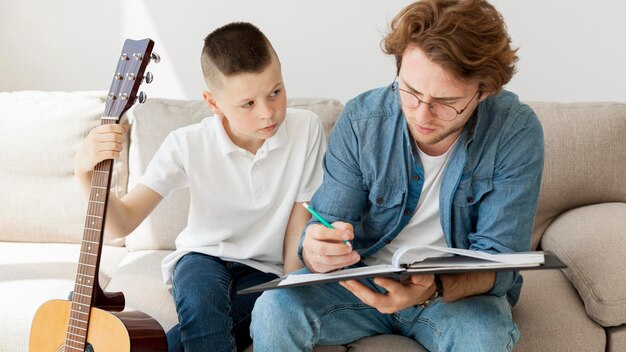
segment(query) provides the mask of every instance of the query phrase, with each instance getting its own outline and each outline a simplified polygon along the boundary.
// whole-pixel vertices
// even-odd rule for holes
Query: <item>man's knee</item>
[[[252,319],[250,329],[251,334],[253,338],[256,331],[262,331],[266,330],[271,326],[275,328],[279,327],[282,320],[282,309],[280,301],[281,292],[282,290],[276,290],[274,291],[265,291],[256,301],[252,313]],[[274,323],[267,323],[272,322]]]
[[[264,292],[257,300],[252,313],[251,333],[253,337],[255,333],[272,334],[280,335],[288,333],[293,327],[297,326],[303,329],[307,324],[306,310],[302,303],[302,299],[294,290],[288,289],[281,289]]]
[[[519,331],[512,319],[510,307],[506,299],[487,295],[468,298],[451,304],[450,307],[455,313],[446,315],[450,318],[448,322],[445,322],[442,337],[444,346],[462,346],[469,351],[511,351],[519,338]]]

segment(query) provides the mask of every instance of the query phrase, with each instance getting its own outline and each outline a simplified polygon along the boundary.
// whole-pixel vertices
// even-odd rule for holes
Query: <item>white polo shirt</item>
[[[181,257],[190,252],[196,252],[218,257],[228,261],[236,261],[265,272],[283,275],[283,241],[290,214],[295,202],[309,201],[321,182],[323,177],[322,160],[326,146],[324,131],[319,116],[309,111],[288,108],[286,117],[275,135],[264,142],[255,155],[233,144],[223,128],[221,117],[213,116],[203,119],[200,123],[177,129],[169,134],[149,164],[140,182],[166,198],[176,189],[190,187],[191,200],[187,226],[176,238],[176,251],[164,258],[162,265],[164,281],[169,284],[175,265]]]

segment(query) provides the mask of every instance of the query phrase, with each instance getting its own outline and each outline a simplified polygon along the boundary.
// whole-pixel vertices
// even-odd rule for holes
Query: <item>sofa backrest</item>
[[[129,189],[135,186],[158,148],[169,132],[180,127],[197,122],[213,114],[204,101],[189,101],[162,99],[150,99],[144,104],[136,106],[127,114],[131,127],[129,157]],[[131,235],[126,238],[126,245],[130,250],[149,249],[175,249],[175,238],[187,224],[187,215],[189,207],[189,193],[187,189],[176,191],[169,197],[161,202],[151,214]],[[288,100],[288,107],[310,110],[318,114],[322,120],[327,135],[344,107],[338,100],[326,99],[295,98]]]
[[[545,150],[545,161],[538,209],[533,234],[532,246],[536,249],[545,230],[557,216],[569,210],[587,205],[610,202],[626,202],[626,104],[605,102],[565,103],[531,102],[529,104],[537,114],[544,128]]]
[[[539,203],[532,239],[532,249],[537,248],[542,235],[551,222],[559,215],[575,207],[606,202],[626,202],[626,115],[626,104],[616,103],[566,103],[530,102],[531,106],[537,114],[544,128],[546,149],[544,170]],[[128,113],[132,126],[129,159],[129,187],[134,186],[160,143],[170,130],[197,121],[211,113],[202,101],[187,101],[154,99]],[[188,191],[179,191],[160,205],[150,217],[125,241],[130,249],[174,249],[174,239],[186,224],[189,199]],[[288,105],[314,111],[321,116],[328,135],[343,106],[338,101],[326,99],[291,99]]]
[[[24,91],[20,92],[0,92],[0,225],[0,241],[77,243],[81,241],[87,206],[87,199],[81,192],[73,174],[73,159],[78,146],[92,128],[100,124],[106,92],[51,92]],[[533,235],[533,248],[537,247],[542,235],[553,220],[561,214],[577,207],[606,202],[626,202],[626,103],[562,103],[530,102],[530,106],[535,110],[544,128],[546,148],[546,157],[539,204]],[[135,185],[156,150],[169,131],[200,120],[211,113],[203,102],[160,99],[149,99],[146,104],[137,106],[126,115],[132,124],[130,149],[115,163],[111,189],[119,196],[123,196],[127,188]],[[155,211],[125,242],[130,249],[173,249],[176,236],[186,225],[189,195],[183,189],[165,200]],[[322,118],[327,136],[343,107],[338,100],[298,98],[287,101],[289,106],[314,111]],[[124,241],[107,241],[108,244],[123,245]]]
[[[79,243],[82,239],[88,200],[82,193],[73,174],[73,160],[78,146],[92,128],[100,124],[100,118],[104,111],[105,92],[58,92],[21,91],[17,92],[0,92],[0,241],[31,242],[52,242]],[[121,196],[126,190],[127,174],[126,160],[123,155],[115,165],[112,177],[112,191]],[[123,241],[106,241],[110,244],[123,245]]]

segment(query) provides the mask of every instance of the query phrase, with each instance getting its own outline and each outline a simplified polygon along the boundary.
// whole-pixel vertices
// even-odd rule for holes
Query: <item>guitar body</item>
[[[91,311],[87,341],[93,351],[123,352],[134,351],[138,352],[159,351],[167,351],[165,335],[161,326],[153,319],[147,315],[138,311],[120,312],[109,312],[93,307]],[[43,304],[37,311],[31,327],[29,346],[29,352],[44,352],[63,351],[71,308],[71,301],[61,300],[50,300]]]
[[[102,252],[104,228],[113,167],[113,159],[106,159],[94,166],[86,218],[75,283],[70,300],[52,300],[45,303],[38,309],[32,323],[29,343],[31,352],[129,352],[167,351],[167,345],[164,331],[158,322],[147,315],[138,311],[124,311],[124,298],[122,293],[107,293],[103,291],[98,281],[99,268]],[[144,76],[145,68],[150,60],[160,61],[158,55],[152,53],[154,42],[149,39],[136,41],[128,39],[124,43],[105,105],[105,112],[101,119],[103,124],[119,123],[121,117],[138,99],[141,103],[146,99],[143,92],[137,95],[138,88],[142,81],[152,82],[152,74],[148,73]]]

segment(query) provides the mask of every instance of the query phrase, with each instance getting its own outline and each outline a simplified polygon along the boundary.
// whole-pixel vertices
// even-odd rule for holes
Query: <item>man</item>
[[[512,77],[517,58],[501,16],[493,6],[482,0],[423,0],[408,6],[396,16],[384,41],[384,51],[396,57],[397,77],[391,86],[369,91],[348,102],[330,137],[325,159],[324,181],[310,203],[335,229],[324,227],[313,219],[305,230],[299,252],[301,259],[310,272],[327,272],[348,266],[389,263],[394,250],[406,244],[440,245],[496,253],[523,251],[529,250],[543,167],[543,132],[536,115],[513,94],[501,89]],[[416,275],[403,282],[380,278],[265,292],[255,305],[251,329],[255,351],[309,351],[316,345],[345,344],[366,336],[388,333],[400,334],[412,338],[430,351],[495,351],[512,350],[520,334],[512,320],[511,307],[519,298],[522,280],[518,272],[478,273],[439,275]],[[344,239],[352,240],[352,245],[343,244]]]

